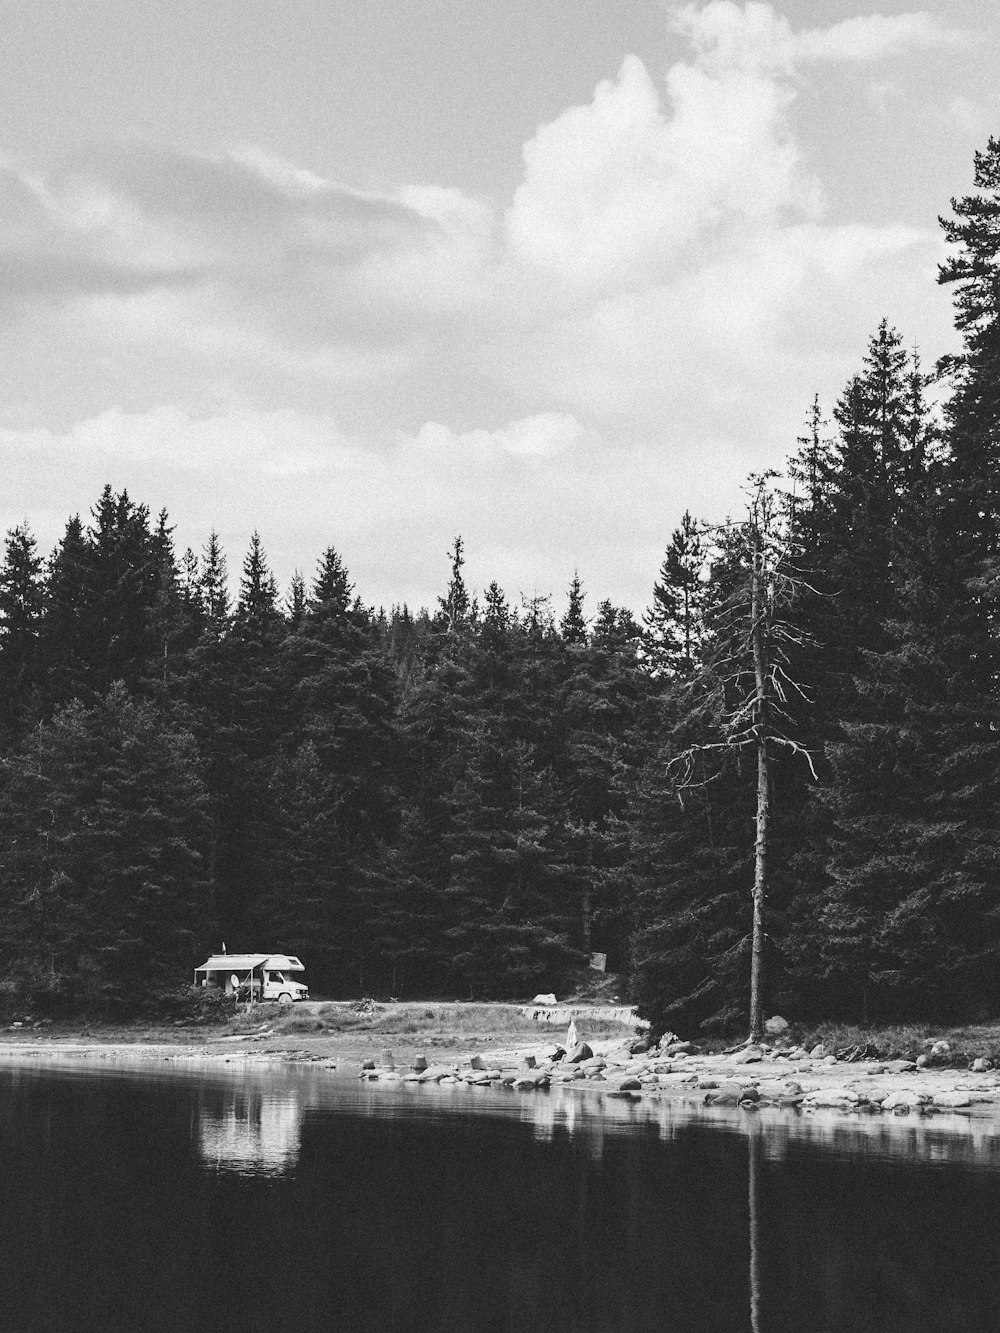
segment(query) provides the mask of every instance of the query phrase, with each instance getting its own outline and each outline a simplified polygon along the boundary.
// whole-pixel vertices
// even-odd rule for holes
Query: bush
[[[193,1025],[223,1024],[233,1018],[234,1000],[220,988],[186,985],[180,987],[149,992],[138,1004],[138,1011],[143,1017],[165,1021],[189,1023]]]

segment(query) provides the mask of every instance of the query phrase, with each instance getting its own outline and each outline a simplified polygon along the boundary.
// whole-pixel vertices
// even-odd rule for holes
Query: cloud
[[[965,32],[945,25],[934,15],[924,12],[910,12],[888,17],[878,14],[859,16],[830,25],[794,31],[789,21],[765,3],[736,4],[729,0],[713,0],[708,5],[683,5],[674,10],[674,26],[688,37],[702,66],[713,72],[738,70],[747,73],[791,74],[798,66],[812,62],[874,63],[910,51],[930,50],[963,43],[967,38]]]
[[[244,409],[196,419],[175,406],[159,406],[142,413],[129,413],[115,406],[92,418],[78,422],[62,435],[50,430],[0,430],[0,448],[40,453],[65,451],[84,459],[117,459],[129,464],[161,462],[175,469],[207,474],[258,473],[264,476],[290,477],[351,467],[356,455],[330,418],[317,418],[289,409],[262,413]]]
[[[428,422],[418,432],[413,443],[415,448],[439,457],[449,454],[456,454],[488,463],[505,454],[524,459],[551,458],[564,453],[580,441],[583,432],[580,423],[572,415],[550,412],[511,422],[494,430],[481,429],[459,433],[435,422]]]
[[[248,143],[194,154],[134,144],[84,152],[47,173],[0,166],[0,324],[11,426],[0,439],[12,484],[50,504],[39,477],[56,478],[68,512],[110,479],[197,525],[215,522],[238,544],[253,525],[285,533],[273,556],[288,569],[343,534],[365,597],[419,599],[438,558],[459,530],[482,555],[481,575],[559,588],[592,551],[619,571],[619,595],[641,605],[670,528],[685,507],[717,518],[748,469],[781,464],[817,391],[831,403],[883,313],[933,350],[925,312],[907,294],[939,253],[933,226],[851,221],[818,157],[798,102],[803,86],[857,65],[868,82],[882,78],[880,62],[958,41],[941,23],[919,12],[797,29],[769,5],[715,2],[675,11],[685,50],[663,71],[628,55],[585,102],[558,113],[523,145],[523,175],[504,209],[458,189],[410,182],[381,193],[348,188]],[[908,74],[901,62],[890,73],[905,94]],[[861,78],[842,97],[865,95]]]
[[[822,28],[808,30],[798,35],[794,44],[796,57],[801,60],[854,62],[870,64],[910,51],[934,50],[946,47],[964,45],[969,36],[962,30],[945,26],[935,15],[924,12],[910,12],[892,16],[876,14],[856,17]]]

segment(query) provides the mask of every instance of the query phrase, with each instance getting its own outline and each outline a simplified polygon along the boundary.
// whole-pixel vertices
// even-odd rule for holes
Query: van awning
[[[304,966],[296,956],[276,954],[222,954],[210,956],[206,962],[197,968],[194,972],[230,972],[242,975],[264,967],[270,970],[294,972],[305,970]]]

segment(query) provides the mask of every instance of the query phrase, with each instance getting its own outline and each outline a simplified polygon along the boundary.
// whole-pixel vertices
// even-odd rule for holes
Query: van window
[[[275,982],[283,983],[285,979],[284,978],[281,972],[270,972],[270,979]]]

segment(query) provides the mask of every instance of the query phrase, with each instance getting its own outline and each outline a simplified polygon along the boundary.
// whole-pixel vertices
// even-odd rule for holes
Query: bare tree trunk
[[[768,720],[767,709],[767,667],[764,622],[766,591],[763,585],[763,544],[757,532],[753,554],[751,592],[752,645],[755,679],[755,735],[757,758],[757,801],[751,954],[750,1039],[758,1043],[763,1037],[764,921],[768,842],[769,794]]]
[[[592,831],[588,836],[588,853],[586,874],[581,903],[581,920],[584,951],[589,955],[592,949],[592,883],[594,852]]]

